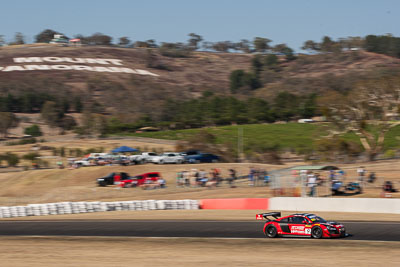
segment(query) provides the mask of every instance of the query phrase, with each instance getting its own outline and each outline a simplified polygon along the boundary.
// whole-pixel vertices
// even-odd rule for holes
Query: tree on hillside
[[[188,36],[191,38],[188,41],[188,47],[192,50],[197,50],[199,47],[199,43],[204,40],[203,39],[202,36],[198,35],[194,33],[190,33]]]
[[[294,53],[293,49],[292,49],[285,44],[283,42],[282,44],[278,44],[273,47],[272,48],[273,51],[277,53],[280,53],[285,55],[287,61],[291,61],[296,59],[296,55],[295,57]]]
[[[0,133],[5,137],[7,137],[8,131],[9,129],[17,127],[19,123],[19,119],[16,117],[14,113],[8,112],[0,112]]]
[[[6,44],[5,43],[4,35],[0,35],[0,47]]]
[[[13,153],[7,152],[6,154],[2,155],[2,158],[6,160],[8,164],[8,166],[12,167],[16,166],[19,162],[20,161],[18,155],[17,155]]]
[[[35,36],[35,42],[38,43],[48,43],[53,39],[55,34],[62,34],[60,33],[50,29],[47,29],[43,31],[42,32]]]
[[[129,38],[127,37],[120,37],[119,39],[119,43],[117,43],[121,46],[128,46],[131,42]]]
[[[335,127],[330,129],[330,137],[341,135],[348,132],[352,132],[357,135],[370,161],[374,160],[378,154],[382,152],[386,134],[388,130],[400,124],[397,120],[396,122],[391,121],[393,116],[398,116],[400,104],[400,91],[399,86],[400,82],[399,78],[388,77],[385,78],[363,81],[357,84],[355,88],[346,96],[338,93],[332,93],[320,99],[320,104],[323,108],[323,112]]]
[[[149,48],[148,43],[144,41],[137,41],[132,45],[136,48]]]
[[[212,49],[218,52],[229,52],[229,50],[233,48],[233,45],[231,41],[220,41],[218,42],[212,43],[211,48],[212,46]]]
[[[259,75],[262,70],[263,66],[262,59],[261,55],[257,55],[253,56],[253,57],[251,61],[252,67],[253,72],[257,75]]]
[[[150,39],[145,41],[147,43],[147,47],[150,48],[157,48],[159,47],[156,42],[157,41],[153,39]]]
[[[243,70],[239,69],[240,70],[235,70],[231,72],[229,79],[230,79],[230,88],[232,93],[236,93],[238,89],[244,85],[243,80],[245,73]]]
[[[137,48],[158,48],[158,46],[155,40],[154,39],[150,39],[146,41],[137,41],[134,43],[134,47]]]
[[[394,37],[391,35],[384,35],[380,36],[372,35],[368,35],[365,39],[365,49],[370,52],[385,54],[391,56],[400,58],[400,38],[398,37]]]
[[[264,61],[264,65],[271,69],[275,69],[278,64],[278,57],[274,54],[267,54],[269,55],[265,56]]]
[[[339,52],[341,51],[341,47],[340,44],[334,41],[328,36],[324,36],[320,45],[321,51],[326,52]]]
[[[271,41],[270,39],[259,37],[255,37],[253,41],[254,50],[257,52],[261,52],[261,53],[265,52],[270,48],[269,44]]]
[[[89,44],[96,45],[107,45],[105,46],[111,45],[112,41],[112,37],[105,35],[101,33],[96,33],[89,37],[88,38]]]
[[[308,41],[305,41],[302,47],[301,48],[301,49],[311,51],[316,52],[320,51],[321,47],[320,49],[320,44],[311,40],[306,40]]]
[[[251,44],[249,40],[243,39],[242,40],[234,45],[235,46],[235,50],[236,50],[240,51],[244,53],[250,53],[251,51]]]
[[[279,93],[275,96],[275,97],[273,101],[273,111],[276,118],[276,119],[284,121],[288,121],[292,119],[297,113],[298,105],[299,100],[297,96],[288,92],[284,91]]]
[[[42,136],[42,132],[40,128],[41,127],[36,124],[33,125],[28,127],[27,126],[24,130],[24,134],[29,135],[33,137],[37,137]]]
[[[190,56],[192,49],[188,48],[185,44],[180,42],[176,43],[171,43],[163,42],[160,47],[159,49],[160,53],[164,56],[173,57],[186,57]]]
[[[42,118],[49,126],[53,128],[55,127],[59,127],[61,122],[64,115],[62,109],[58,107],[57,103],[52,101],[48,101],[44,103],[44,104],[41,111],[41,116]]]
[[[359,36],[351,37],[352,36],[345,38],[339,38],[338,44],[339,43],[342,49],[348,49],[359,48],[363,48],[364,46],[365,40],[361,37],[357,37]]]
[[[72,130],[77,124],[74,118],[74,117],[67,115],[63,115],[59,122],[58,123],[58,128],[59,126],[62,130],[62,132],[60,133],[64,134],[64,130]]]
[[[23,34],[19,32],[17,32],[16,34],[15,32],[14,41],[8,44],[12,45],[18,45],[25,44],[25,38]]]

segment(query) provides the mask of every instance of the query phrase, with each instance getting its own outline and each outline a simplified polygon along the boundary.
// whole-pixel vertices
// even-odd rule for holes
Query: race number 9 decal
[[[311,229],[310,228],[306,228],[305,230],[305,234],[311,234]]]

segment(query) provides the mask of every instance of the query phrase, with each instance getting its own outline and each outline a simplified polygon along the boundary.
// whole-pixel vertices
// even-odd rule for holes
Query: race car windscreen
[[[326,223],[327,221],[322,218],[318,216],[308,216],[309,219],[314,223]]]

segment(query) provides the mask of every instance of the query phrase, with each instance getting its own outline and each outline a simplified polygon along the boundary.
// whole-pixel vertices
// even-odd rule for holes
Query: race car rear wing
[[[256,220],[263,220],[263,218],[264,218],[269,221],[271,221],[271,219],[267,218],[270,216],[276,219],[279,219],[277,218],[281,217],[281,212],[272,212],[268,213],[256,214]]]

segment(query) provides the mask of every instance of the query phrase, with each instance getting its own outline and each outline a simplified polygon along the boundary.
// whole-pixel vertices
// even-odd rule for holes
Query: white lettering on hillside
[[[85,71],[104,72],[123,73],[127,73],[143,75],[148,75],[156,77],[160,75],[145,70],[139,69],[134,69],[123,67],[111,67],[97,66],[73,65],[23,65],[19,66],[12,66],[0,67],[0,71],[4,72],[19,71],[33,71],[40,70],[38,71],[49,70],[68,70]]]
[[[158,77],[159,75],[146,70],[138,69],[134,69],[123,67],[114,67],[117,66],[123,66],[122,60],[118,59],[85,58],[81,58],[59,57],[50,56],[48,57],[19,57],[13,58],[15,63],[57,63],[53,65],[16,65],[0,67],[0,71],[4,72],[19,71],[36,71],[59,70],[91,71],[98,72],[126,73],[142,75],[146,75]],[[60,64],[61,63],[88,64],[97,64],[102,66],[72,65]],[[104,66],[105,65],[112,65],[110,66]]]
[[[50,70],[50,66],[48,65],[25,65],[25,69],[28,70]]]
[[[14,58],[14,62],[17,63],[25,63],[38,62],[40,62],[38,63],[43,62],[40,57],[28,57],[24,58]]]
[[[62,59],[63,58],[55,57],[43,57],[42,60],[46,62],[60,63],[61,62],[66,61]]]
[[[120,62],[123,60],[115,59],[106,59],[106,60],[111,62],[112,64],[117,65],[124,65]]]
[[[25,71],[25,69],[21,66],[6,66],[2,71],[6,72],[15,71]]]
[[[140,69],[136,70],[137,74],[144,75],[158,76],[160,75],[156,74],[150,72],[146,70],[143,70]]]
[[[116,59],[111,59],[89,58],[79,58],[59,57],[18,57],[20,58],[15,58],[13,59],[15,63],[39,63],[43,62],[58,63],[65,62],[72,63],[93,64],[110,65],[108,64],[118,65],[122,65],[122,60]]]

